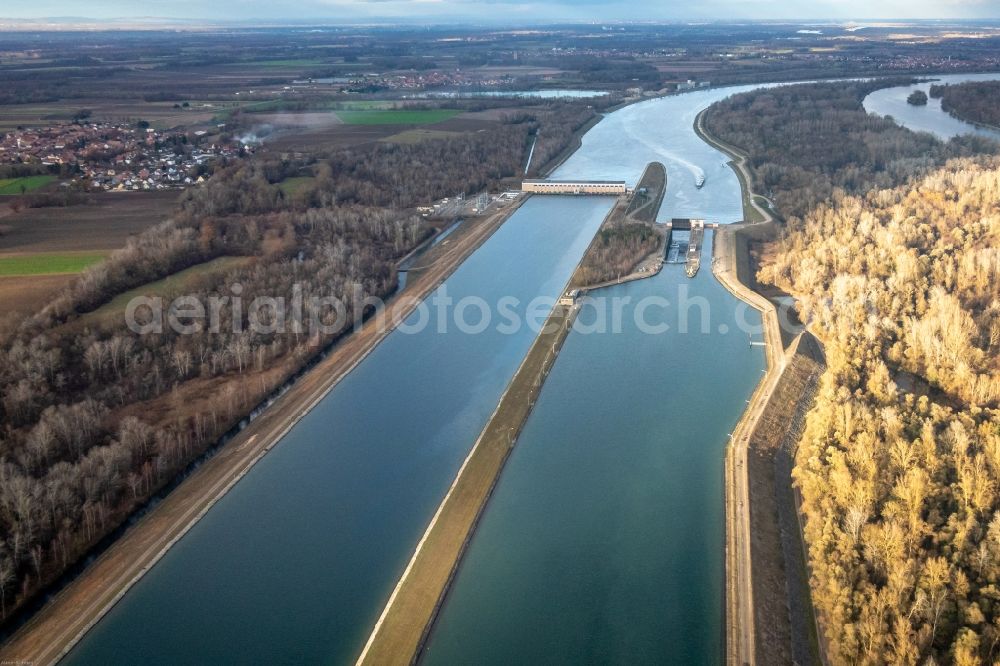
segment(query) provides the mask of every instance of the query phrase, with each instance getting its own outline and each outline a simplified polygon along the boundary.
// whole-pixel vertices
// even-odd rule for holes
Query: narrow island
[[[580,289],[591,289],[654,275],[662,268],[665,245],[667,235],[664,229],[656,224],[656,216],[663,198],[667,183],[666,168],[661,162],[651,162],[646,168],[631,197],[619,200],[596,235],[593,245],[584,257],[572,280],[573,287]]]

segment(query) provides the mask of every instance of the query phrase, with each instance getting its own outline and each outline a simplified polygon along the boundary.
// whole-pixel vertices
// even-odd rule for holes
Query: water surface
[[[870,113],[892,117],[897,123],[914,131],[931,132],[943,140],[966,134],[976,134],[1000,140],[1000,131],[980,127],[956,118],[941,108],[941,99],[928,98],[928,105],[918,106],[909,104],[906,100],[911,93],[919,89],[929,94],[930,85],[936,84],[953,84],[971,81],[983,81],[1000,79],[1000,74],[994,73],[986,74],[967,74],[934,76],[934,81],[882,89],[871,93],[864,99],[864,108]]]
[[[765,365],[761,352],[737,332],[737,315],[759,325],[756,311],[735,312],[731,297],[706,269],[689,283],[681,265],[671,265],[654,278],[613,289],[614,295],[639,300],[645,296],[675,294],[679,285],[689,286],[692,297],[706,298],[712,309],[710,333],[647,335],[632,325],[635,308],[624,308],[626,327],[621,334],[570,334],[488,506],[426,652],[426,664],[715,664],[721,662],[724,564],[723,457],[725,443]],[[649,310],[647,321],[678,326],[677,309]],[[719,326],[728,327],[732,334],[718,334]]]
[[[415,335],[394,331],[266,456],[101,620],[65,660],[74,664],[279,663],[350,663],[358,653],[435,509],[536,334],[526,326],[508,335],[493,328],[474,336],[449,326],[444,334],[432,326]],[[438,289],[457,301],[471,294],[495,302],[504,295],[520,299],[519,313],[535,296],[557,297],[611,204],[611,198],[535,198],[526,203]]]
[[[423,657],[427,664],[598,663],[643,664],[718,664],[723,660],[724,501],[723,468],[725,444],[766,364],[761,346],[750,346],[746,329],[758,330],[761,316],[727,292],[710,273],[711,231],[705,238],[703,268],[693,281],[685,278],[683,265],[667,265],[656,277],[594,292],[622,303],[621,332],[589,333],[596,313],[585,307],[545,385],[474,536]],[[658,160],[668,167],[668,189],[658,218],[702,217],[726,223],[741,219],[740,184],[721,153],[703,143],[691,129],[696,114],[711,103],[743,88],[697,92],[633,105],[609,116],[588,133],[580,150],[554,175],[559,178],[609,178],[636,182],[649,161]],[[643,308],[645,324],[671,327],[660,333],[643,332],[635,315]],[[694,178],[699,171],[706,173],[705,187],[697,189]],[[639,305],[654,297],[668,300],[670,305]]]

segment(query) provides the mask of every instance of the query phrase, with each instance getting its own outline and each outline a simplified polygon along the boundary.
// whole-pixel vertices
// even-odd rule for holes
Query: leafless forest
[[[958,118],[970,122],[996,127],[1000,127],[1000,106],[997,102],[1000,97],[1000,82],[994,81],[972,82],[950,85],[931,85],[931,97],[941,98],[942,108]]]
[[[348,310],[357,297],[387,297],[396,287],[395,262],[430,233],[411,208],[441,196],[481,190],[522,172],[531,131],[547,132],[543,123],[563,118],[558,110],[502,122],[493,130],[408,145],[381,144],[362,149],[337,151],[319,159],[260,157],[220,168],[204,186],[187,191],[172,219],[142,234],[102,263],[87,271],[64,293],[30,317],[3,330],[0,373],[0,575],[0,612],[6,617],[73,562],[206,449],[287,378],[366,313]],[[218,257],[246,257],[237,267],[201,274],[190,294],[202,302],[239,295],[248,304],[258,296],[309,301],[311,297],[336,297],[348,305],[347,311],[304,312],[326,325],[320,334],[288,325],[267,333],[248,331],[250,312],[224,308],[218,333],[203,327],[186,336],[167,328],[160,334],[136,335],[126,329],[121,310],[102,317],[117,296],[188,268],[195,270]],[[277,186],[286,177],[311,174],[312,183],[290,195]],[[261,315],[265,330],[280,322],[270,308]],[[573,133],[542,151],[561,152]]]

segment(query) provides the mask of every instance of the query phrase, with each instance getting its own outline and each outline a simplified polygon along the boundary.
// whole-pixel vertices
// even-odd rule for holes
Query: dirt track
[[[137,581],[307,413],[344,377],[366,357],[418,304],[444,281],[471,253],[490,237],[518,206],[512,205],[501,213],[468,225],[466,231],[447,244],[433,264],[412,278],[406,290],[387,304],[385,321],[390,325],[380,327],[371,322],[336,346],[331,353],[243,431],[181,484],[44,607],[0,649],[0,663],[53,664],[66,654]]]

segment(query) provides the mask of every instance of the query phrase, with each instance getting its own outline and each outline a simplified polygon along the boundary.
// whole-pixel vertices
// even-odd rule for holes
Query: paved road
[[[0,649],[0,663],[30,663],[34,666],[56,663],[94,626],[157,561],[307,413],[344,377],[355,367],[427,296],[438,286],[517,209],[511,205],[503,214],[479,221],[442,250],[443,255],[414,278],[405,291],[386,306],[386,326],[378,326],[373,320],[337,345],[331,353],[243,431],[182,483],[41,610]]]
[[[749,440],[756,428],[786,364],[776,309],[769,300],[746,286],[739,280],[736,267],[735,231],[745,225],[731,225],[716,233],[713,271],[719,281],[736,296],[761,312],[767,361],[766,374],[750,399],[746,410],[731,436],[731,446],[727,449],[726,472],[726,607],[727,663],[733,666],[756,663],[753,598],[748,455]],[[703,131],[703,112],[696,118],[695,129],[704,140],[731,157],[733,166],[740,174],[742,184],[748,188],[751,181],[745,158],[734,149],[711,138]],[[752,191],[747,191],[748,199],[767,224],[775,222],[771,213],[756,202]]]
[[[720,282],[739,298],[761,311],[764,325],[764,337],[768,366],[765,376],[750,399],[747,409],[733,433],[726,461],[727,571],[727,660],[729,664],[755,664],[754,619],[748,464],[748,448],[750,436],[754,432],[785,366],[785,362],[776,310],[768,300],[745,286],[736,277],[733,229],[728,228],[718,232],[716,239],[716,260],[712,269]]]

